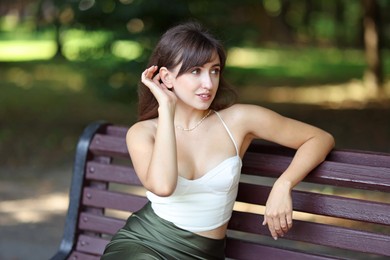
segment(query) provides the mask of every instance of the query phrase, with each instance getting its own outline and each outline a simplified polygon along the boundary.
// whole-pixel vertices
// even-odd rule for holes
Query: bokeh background
[[[253,0],[193,1],[171,0],[1,0],[0,7],[0,259],[47,259],[54,254],[60,242],[68,201],[68,192],[76,143],[84,127],[91,122],[102,119],[117,124],[129,126],[136,121],[137,86],[139,77],[158,38],[168,28],[181,22],[195,19],[203,24],[222,40],[228,53],[226,77],[237,89],[241,102],[258,104],[272,109],[284,115],[321,127],[335,135],[338,149],[360,149],[390,153],[390,15],[390,0]]]

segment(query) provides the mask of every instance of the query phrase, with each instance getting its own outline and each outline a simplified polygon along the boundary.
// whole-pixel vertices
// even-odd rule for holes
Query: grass
[[[134,103],[124,104],[106,101],[85,92],[78,92],[60,91],[47,88],[25,90],[11,86],[6,86],[1,89],[7,93],[7,101],[1,100],[2,105],[0,115],[1,120],[0,141],[1,165],[16,168],[22,166],[42,166],[49,167],[69,163],[73,158],[73,152],[78,137],[86,125],[92,121],[104,119],[116,123],[128,125],[135,121],[134,110]]]
[[[238,85],[263,85],[267,86],[284,85],[301,86],[305,85],[346,82],[352,79],[361,79],[366,67],[366,64],[363,51],[354,49],[344,50],[335,49],[331,48],[327,49],[315,48],[285,48],[267,49],[233,48],[229,51],[228,68],[232,78],[237,78]],[[383,51],[384,69],[384,75],[390,75],[390,53]]]
[[[128,98],[128,102],[118,102],[103,98],[104,94],[119,91],[102,82],[97,89],[89,87],[90,79],[96,71],[87,72],[79,67],[94,67],[62,61],[44,61],[46,62],[15,63],[1,64],[0,76],[3,80],[1,84],[2,95],[0,95],[0,163],[3,167],[14,168],[26,166],[35,167],[49,167],[69,163],[73,158],[73,152],[78,137],[85,125],[93,121],[103,119],[121,124],[129,125],[135,121],[135,103],[134,98]],[[106,87],[110,89],[105,91]]]

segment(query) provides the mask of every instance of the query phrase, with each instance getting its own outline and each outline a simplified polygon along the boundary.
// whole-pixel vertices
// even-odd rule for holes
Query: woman
[[[139,95],[139,111],[140,121],[129,129],[126,139],[131,159],[138,176],[147,191],[148,204],[129,218],[124,228],[119,231],[107,246],[102,259],[223,259],[227,224],[230,218],[237,192],[241,165],[241,159],[253,139],[263,139],[296,149],[296,154],[287,170],[276,180],[267,200],[263,225],[267,225],[273,238],[282,237],[292,226],[292,207],[291,190],[314,168],[322,162],[334,145],[333,136],[315,127],[282,116],[265,108],[253,105],[235,104],[235,95],[222,77],[226,59],[225,53],[220,43],[197,23],[187,23],[171,28],[162,36],[151,57],[148,68],[142,73]]]

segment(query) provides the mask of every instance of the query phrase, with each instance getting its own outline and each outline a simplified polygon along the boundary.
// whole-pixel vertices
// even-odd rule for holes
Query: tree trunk
[[[363,0],[364,15],[363,24],[364,34],[365,54],[366,58],[367,66],[366,70],[364,74],[364,84],[366,87],[370,96],[373,97],[378,97],[381,95],[383,82],[382,64],[380,52],[380,15],[378,5],[376,0]]]
[[[58,17],[57,16],[54,22],[55,30],[55,40],[57,48],[56,53],[54,57],[57,58],[64,59],[65,57],[63,54],[63,48],[61,36],[61,24]]]
[[[305,29],[310,44],[314,44],[315,40],[315,32],[312,27],[311,20],[311,14],[313,13],[314,9],[314,5],[312,1],[310,0],[305,0],[305,11],[303,15],[303,25]]]
[[[335,31],[336,44],[338,48],[342,48],[345,47],[345,42],[346,44],[345,37],[345,25],[344,23],[345,21],[343,12],[345,8],[344,3],[345,2],[340,1],[336,1],[335,4],[335,11],[336,33]]]

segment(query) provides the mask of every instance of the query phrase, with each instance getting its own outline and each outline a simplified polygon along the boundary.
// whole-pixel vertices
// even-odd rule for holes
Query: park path
[[[68,205],[68,192],[70,184],[72,166],[70,165],[59,169],[52,169],[42,174],[36,174],[37,169],[30,171],[26,169],[19,169],[18,173],[19,177],[11,177],[0,182],[0,260],[40,260],[49,259],[56,251],[60,242],[64,225],[66,212]],[[0,169],[2,177],[7,174],[11,170],[4,169]],[[40,178],[34,178],[34,176],[40,176]]]

